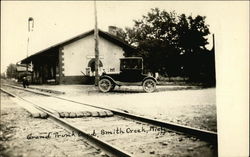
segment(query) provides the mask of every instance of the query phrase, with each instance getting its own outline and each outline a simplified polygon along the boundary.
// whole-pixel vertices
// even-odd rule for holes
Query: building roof
[[[28,57],[21,60],[21,63],[26,63],[31,61],[33,57],[40,55],[44,53],[46,53],[53,49],[58,48],[62,46],[66,45],[78,40],[86,37],[90,35],[94,34],[94,30],[93,29],[91,30],[86,32],[69,39],[68,39],[64,41],[51,46],[36,53]],[[126,42],[111,34],[103,31],[99,29],[98,30],[99,36],[103,37],[104,38],[117,45],[118,45],[123,48],[130,51],[135,51],[137,50],[136,47],[134,47],[126,43]]]
[[[31,72],[32,71],[32,67],[29,65],[27,70],[27,65],[25,64],[17,64],[16,67],[17,72],[24,72],[28,71]]]

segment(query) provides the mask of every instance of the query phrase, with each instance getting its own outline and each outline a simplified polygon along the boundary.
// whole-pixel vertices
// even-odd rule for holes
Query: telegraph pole
[[[212,34],[213,44],[213,48],[212,49],[214,53],[215,51],[215,38],[214,34]]]
[[[97,22],[97,13],[96,4],[96,0],[94,0],[94,9],[95,25],[94,33],[95,45],[95,86],[97,86],[99,81],[99,50],[98,46],[99,42],[98,39],[99,41],[99,36]]]
[[[29,55],[29,49],[30,35],[34,28],[34,19],[31,17],[29,17],[28,22],[28,35],[27,44],[26,57],[30,56]],[[26,70],[26,74],[28,74],[28,64],[29,66],[28,62],[27,64],[26,67],[27,65]]]

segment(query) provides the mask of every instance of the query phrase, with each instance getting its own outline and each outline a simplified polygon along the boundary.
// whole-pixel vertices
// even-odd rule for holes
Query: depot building
[[[93,83],[94,78],[95,74],[95,50],[94,29],[67,40],[57,44],[38,52],[20,61],[23,64],[31,64],[33,69],[31,80],[32,83],[39,84],[53,83],[58,84],[88,84]],[[99,35],[99,72],[119,72],[120,68],[120,58],[123,58],[125,54],[131,54],[137,50],[135,48],[127,44],[123,41],[116,37],[115,27],[109,27],[109,32],[105,32],[101,30],[98,31]]]

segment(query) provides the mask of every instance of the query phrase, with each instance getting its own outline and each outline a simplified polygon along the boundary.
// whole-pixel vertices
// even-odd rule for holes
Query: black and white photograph
[[[93,0],[91,1],[1,1],[1,95],[0,156],[7,157],[164,157],[249,157],[249,1],[105,1]]]

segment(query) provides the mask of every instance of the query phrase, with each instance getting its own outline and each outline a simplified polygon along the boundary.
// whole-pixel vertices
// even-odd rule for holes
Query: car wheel
[[[98,85],[100,90],[103,92],[109,92],[111,90],[112,86],[112,84],[110,80],[108,79],[104,79],[106,78],[102,79],[99,81],[99,85]]]
[[[110,90],[111,91],[113,91],[116,85],[113,83],[112,82],[112,86]]]
[[[143,89],[144,91],[149,93],[154,91],[156,88],[156,82],[155,81],[151,79],[148,79],[144,81],[143,84]]]

